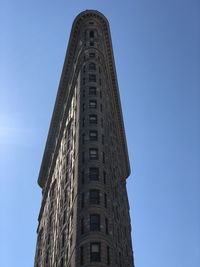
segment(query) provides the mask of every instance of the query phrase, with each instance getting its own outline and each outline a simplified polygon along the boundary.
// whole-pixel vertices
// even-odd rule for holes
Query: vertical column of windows
[[[82,94],[83,100],[85,97],[85,81],[86,81],[85,77],[86,69],[86,65],[84,65],[82,71],[83,75],[82,82],[83,86],[80,93]],[[83,102],[82,105],[82,110],[83,114],[82,119],[82,128],[86,127],[85,126],[85,114],[84,116],[85,108],[85,102]],[[85,175],[84,168],[81,172],[81,183],[84,184],[85,182]],[[85,133],[83,132],[81,136],[81,142],[83,146],[85,143]],[[81,196],[81,208],[85,207],[84,206],[84,193],[82,193]],[[85,153],[86,152],[82,151],[81,156],[81,160],[84,165],[85,159]],[[82,234],[84,227],[84,218],[82,218],[81,221],[81,234]],[[85,55],[84,58],[85,60]]]
[[[95,110],[99,109],[100,112],[103,112],[103,106],[97,98],[97,88],[95,83],[99,83],[100,88],[101,87],[102,81],[100,76],[101,72],[101,68],[97,66],[94,62],[89,62],[83,72],[88,76],[85,80],[86,82],[87,78],[89,83],[88,89],[88,93],[89,97],[88,102],[84,102],[82,108],[83,114],[82,125],[83,129],[85,125],[85,118],[89,120],[89,124],[88,139],[86,136],[86,132],[82,132],[82,144],[86,145],[87,140],[93,142],[98,141],[98,132],[95,128],[99,121],[102,129],[104,125],[103,117],[99,117]],[[101,262],[101,242],[91,242],[90,245],[90,262]],[[100,231],[101,214],[89,214],[90,226],[90,231]],[[96,160],[100,159],[105,164],[105,154],[103,150],[100,154],[97,147],[89,147],[89,160]],[[94,188],[89,190],[89,205],[100,205],[100,190]],[[99,167],[92,166],[91,168],[89,165],[89,181],[99,181]],[[80,264],[84,266],[84,246],[80,246]],[[110,248],[107,246],[105,250],[107,257],[107,265],[110,265]],[[81,234],[84,234],[85,220],[83,216],[80,223]],[[107,209],[107,195],[106,193],[102,195],[104,206]],[[82,184],[86,183],[85,182],[85,172],[83,168],[81,175]],[[108,234],[108,220],[109,219],[105,218],[105,234]],[[81,195],[81,208],[84,209],[84,192]],[[104,134],[99,135],[99,139],[102,145],[104,145]],[[104,170],[102,179],[104,184],[106,184],[106,173]],[[89,59],[95,58],[95,53],[91,51],[89,54]],[[84,165],[85,159],[85,151],[82,151],[82,162]],[[102,90],[100,89],[99,94],[100,100],[102,97]],[[96,73],[97,69],[99,72],[99,77]],[[86,68],[88,68],[88,73],[86,72]]]
[[[70,121],[68,123],[66,131],[66,144],[67,148],[66,163],[65,184],[63,190],[64,194],[63,195],[63,199],[64,207],[62,221],[63,226],[62,228],[60,248],[61,249],[60,253],[60,257],[61,257],[59,266],[63,266],[64,267],[68,261],[69,251],[71,254],[73,242],[74,223],[73,208],[73,204],[75,197],[75,165],[74,167],[75,161],[75,157],[76,153],[75,149],[76,141],[76,103],[77,99],[73,97],[72,102],[72,108],[71,106],[72,111],[69,116]],[[63,252],[67,256],[63,258]],[[66,241],[69,240],[69,242]]]

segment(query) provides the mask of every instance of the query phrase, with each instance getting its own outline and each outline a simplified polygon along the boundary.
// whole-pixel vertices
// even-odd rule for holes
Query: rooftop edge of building
[[[104,14],[97,10],[89,9],[87,10],[85,10],[81,12],[76,16],[74,20],[73,25],[76,24],[77,20],[85,15],[89,14],[93,14],[92,13],[99,16],[109,25],[108,19],[106,18]]]

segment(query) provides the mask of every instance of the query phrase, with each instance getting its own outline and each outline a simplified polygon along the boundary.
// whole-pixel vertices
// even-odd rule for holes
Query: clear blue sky
[[[37,179],[65,54],[72,23],[77,14],[86,9],[96,9],[104,13],[110,22],[122,104],[126,130],[132,173],[127,182],[130,202],[136,267],[200,267],[200,89],[200,2],[193,0],[78,0],[43,1],[13,0],[1,0],[0,7],[0,179],[0,267],[33,267],[36,237],[37,219],[41,201],[41,192],[37,184]]]

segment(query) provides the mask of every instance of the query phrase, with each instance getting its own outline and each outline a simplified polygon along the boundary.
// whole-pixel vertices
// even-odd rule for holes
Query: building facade
[[[56,100],[44,153],[39,175],[38,182],[42,189],[42,202],[38,220],[38,233],[34,267],[104,267],[108,266],[117,267],[134,267],[129,209],[126,187],[126,179],[130,173],[129,163],[119,93],[109,26],[107,19],[99,11],[87,10],[78,15],[73,24]]]

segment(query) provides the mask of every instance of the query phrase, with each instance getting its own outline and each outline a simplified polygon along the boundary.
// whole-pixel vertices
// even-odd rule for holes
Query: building
[[[78,15],[73,24],[52,118],[39,175],[38,182],[42,190],[42,203],[39,218],[37,245],[35,259],[35,267],[77,267],[81,266],[100,267],[108,266],[117,267],[134,267],[131,237],[131,230],[128,201],[126,187],[126,178],[130,175],[130,170],[122,114],[109,25],[107,20],[99,11],[87,10]]]

